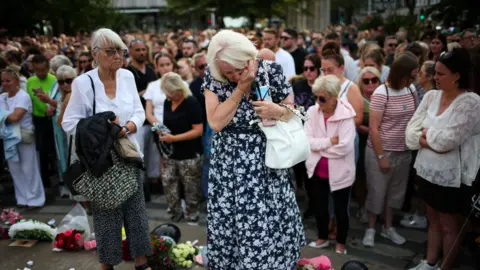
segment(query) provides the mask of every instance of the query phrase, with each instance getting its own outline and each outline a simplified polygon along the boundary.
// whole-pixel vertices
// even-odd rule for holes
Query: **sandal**
[[[135,270],[142,270],[151,269],[149,265],[147,264],[142,264],[144,265],[135,266]]]

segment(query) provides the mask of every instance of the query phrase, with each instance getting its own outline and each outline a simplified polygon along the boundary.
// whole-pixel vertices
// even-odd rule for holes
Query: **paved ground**
[[[375,248],[364,248],[361,243],[365,226],[352,217],[350,233],[347,245],[348,255],[339,255],[334,252],[333,247],[325,250],[318,250],[306,247],[302,251],[302,257],[313,257],[321,255],[326,255],[331,259],[335,269],[340,269],[345,262],[351,260],[359,260],[366,263],[370,270],[406,269],[416,263],[423,257],[426,239],[426,232],[422,231],[398,228],[399,233],[406,237],[408,242],[401,247],[377,235]],[[10,270],[25,269],[29,260],[34,261],[34,267],[28,267],[34,270],[68,270],[72,268],[79,270],[99,269],[97,260],[94,252],[85,251],[81,252],[66,252],[56,253],[51,251],[51,243],[39,243],[32,248],[14,247],[9,247],[10,241],[3,239],[0,243],[0,269]],[[47,221],[54,218],[58,223],[72,207],[70,200],[56,199],[54,202],[39,210],[21,210],[24,217]],[[167,206],[162,196],[154,196],[153,201],[147,205],[147,209],[151,228],[168,221],[166,214]],[[200,244],[205,244],[206,238],[204,215],[202,221],[198,226],[191,226],[183,223],[178,225],[182,232],[182,241],[194,240],[198,239]],[[457,269],[468,270],[475,269],[467,265],[473,265],[469,252],[462,252],[458,261],[461,261]],[[315,224],[313,220],[307,220],[305,223],[306,235],[309,242],[315,239]],[[133,265],[126,263],[116,268],[122,270],[133,269]],[[352,210],[353,217],[357,209],[353,204]],[[199,266],[193,269],[204,269]]]

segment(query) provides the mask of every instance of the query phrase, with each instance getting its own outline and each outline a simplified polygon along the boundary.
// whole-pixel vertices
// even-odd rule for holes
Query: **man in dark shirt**
[[[145,109],[146,102],[143,97],[144,94],[149,83],[157,79],[154,71],[147,61],[147,50],[144,41],[138,40],[132,40],[129,45],[129,52],[131,60],[127,68],[129,70],[133,73],[138,92],[144,109]],[[146,168],[147,166],[146,177],[142,174],[144,185],[145,201],[150,201],[150,181],[145,181],[149,178],[158,178],[160,175],[159,165],[160,161],[156,152],[153,141],[153,137],[147,121],[146,120],[142,127],[138,127],[135,136],[139,144],[140,150],[144,153]]]
[[[292,56],[294,60],[295,64],[295,70],[297,75],[302,74],[303,72],[303,66],[305,58],[307,54],[305,50],[303,48],[299,48],[297,44],[297,42],[298,34],[296,30],[290,29],[285,29],[281,35],[281,44],[283,49],[289,52]]]
[[[203,83],[203,79],[205,70],[207,66],[206,57],[206,55],[202,53],[198,53],[193,56],[194,64],[195,69],[199,75],[198,77],[197,77],[192,81],[190,85],[190,89],[193,95],[198,101],[202,110],[202,115],[205,117],[202,119],[206,119],[206,113],[205,98],[201,91],[201,87]]]

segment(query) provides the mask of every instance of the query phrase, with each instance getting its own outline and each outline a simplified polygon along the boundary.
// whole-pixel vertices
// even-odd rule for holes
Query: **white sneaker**
[[[409,228],[422,229],[426,229],[428,226],[428,222],[426,217],[424,216],[419,216],[415,214],[413,215],[412,215],[410,219],[406,220],[401,220],[400,222],[402,226]]]
[[[329,246],[330,242],[328,240],[323,243],[319,245],[316,244],[316,241],[311,242],[309,245],[309,247],[316,248],[316,249],[320,249],[327,248]]]
[[[393,242],[398,245],[401,245],[405,243],[406,241],[406,240],[403,236],[399,235],[393,227],[386,229],[383,226],[382,229],[381,236],[391,240]]]
[[[368,214],[366,208],[362,207],[357,213],[356,216],[359,221],[364,224],[368,223]]]
[[[437,266],[439,265],[432,266],[428,265],[427,261],[425,260],[424,260],[420,262],[420,264],[413,268],[408,269],[411,270],[442,270]]]
[[[376,232],[375,230],[376,229],[370,228],[366,230],[365,235],[363,239],[362,244],[366,247],[374,247],[375,236]]]

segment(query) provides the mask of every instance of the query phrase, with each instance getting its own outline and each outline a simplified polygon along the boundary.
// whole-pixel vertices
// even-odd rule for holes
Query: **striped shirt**
[[[416,90],[414,86],[410,84],[410,90],[406,87],[399,91],[388,88],[388,93],[385,85],[381,85],[376,89],[371,98],[370,111],[382,112],[383,114],[379,128],[382,145],[382,149],[386,151],[399,152],[408,150],[405,140],[406,128],[408,123],[415,112],[417,105],[417,101]],[[370,135],[368,141],[368,146],[373,147]]]

